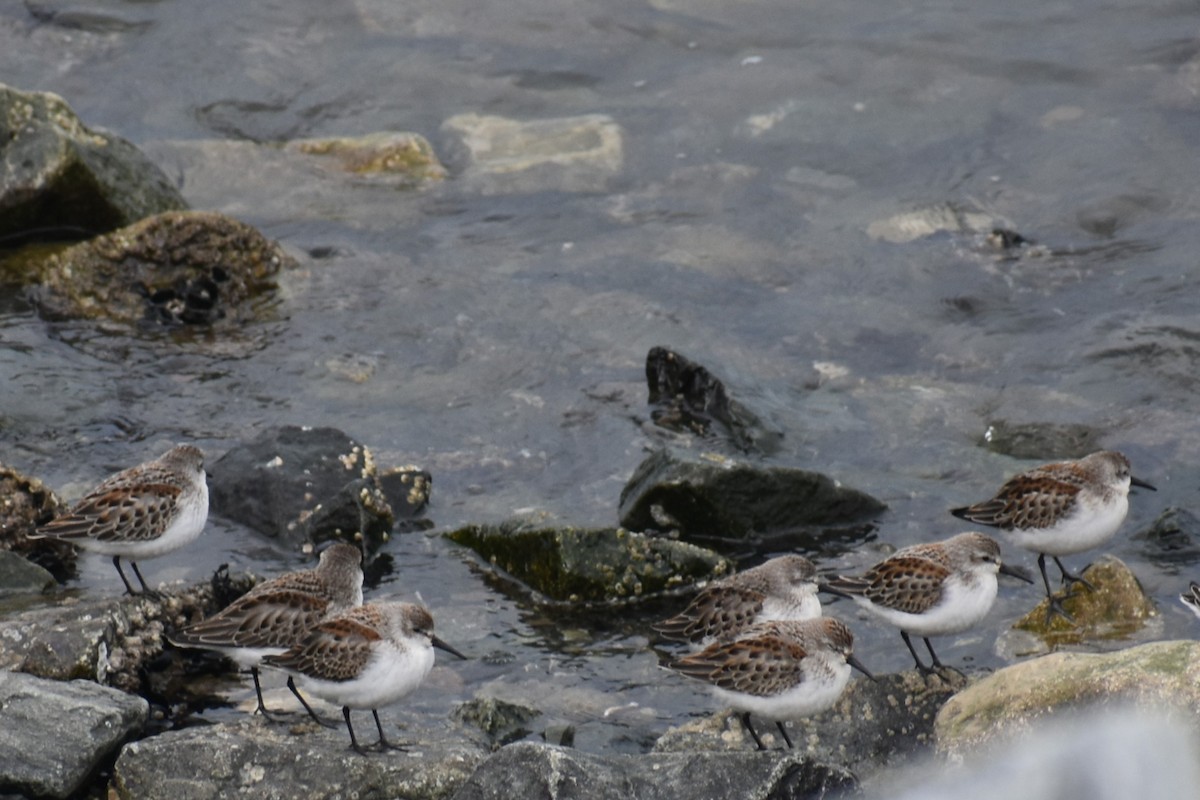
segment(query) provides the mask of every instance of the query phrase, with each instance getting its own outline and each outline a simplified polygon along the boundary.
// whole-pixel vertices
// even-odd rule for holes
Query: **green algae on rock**
[[[50,256],[42,269],[42,283],[32,296],[43,316],[54,319],[107,319],[125,323],[210,324],[225,318],[239,323],[254,317],[256,297],[275,288],[275,274],[295,263],[280,246],[250,226],[216,212],[171,212],[154,216],[130,226],[73,246]]]
[[[955,756],[988,744],[1020,735],[1053,715],[1094,706],[1112,707],[1126,705],[1163,711],[1200,731],[1200,641],[1159,641],[1109,653],[1060,652],[1005,667],[953,696],[942,708],[934,722],[938,750]]]
[[[403,132],[379,132],[356,137],[292,140],[285,145],[285,150],[312,156],[324,157],[336,165],[340,171],[375,182],[390,184],[398,188],[416,188],[428,183],[444,180],[446,172],[429,142],[419,134]]]
[[[1087,567],[1081,575],[1094,586],[1094,592],[1077,585],[1063,602],[1063,606],[1075,622],[1071,623],[1056,615],[1047,622],[1048,601],[1044,599],[1032,610],[1014,624],[1014,628],[1034,634],[1051,647],[1063,644],[1073,644],[1088,640],[1126,638],[1143,627],[1148,619],[1156,613],[1152,602],[1146,594],[1137,579],[1125,564],[1114,556],[1107,555],[1099,561]]]
[[[537,600],[546,604],[599,604],[632,602],[679,590],[697,582],[726,575],[734,569],[731,561],[705,549],[679,541],[612,528],[530,527],[519,519],[496,525],[470,525],[445,534],[450,540],[469,548],[532,592]]]
[[[188,207],[166,175],[131,143],[113,134],[89,128],[82,123],[63,98],[47,92],[23,92],[0,83],[0,235],[25,234],[36,229],[76,228],[100,234],[154,214]]]

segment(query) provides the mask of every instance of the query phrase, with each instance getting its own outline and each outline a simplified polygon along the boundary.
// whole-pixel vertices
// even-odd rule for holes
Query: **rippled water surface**
[[[1133,537],[1166,508],[1200,506],[1196,411],[1200,226],[1200,9],[1192,3],[727,3],[708,0],[516,2],[147,2],[30,0],[0,6],[0,82],[62,94],[85,121],[129,137],[162,165],[194,207],[226,211],[278,239],[300,260],[262,320],[233,335],[125,331],[39,321],[12,286],[0,293],[0,457],[74,498],[106,474],[189,440],[215,457],[268,425],[334,425],[372,447],[380,464],[416,463],[434,474],[433,532],[399,535],[389,547],[398,567],[373,594],[421,595],[435,611],[442,637],[483,658],[434,674],[438,688],[414,701],[435,710],[480,692],[531,702],[576,728],[580,748],[641,751],[663,730],[711,707],[702,689],[659,670],[639,619],[598,629],[565,625],[490,587],[467,556],[435,535],[460,524],[534,513],[581,525],[614,524],[620,487],[660,436],[647,431],[643,361],[652,345],[670,346],[707,366],[786,435],[772,462],[821,470],[890,504],[872,540],[856,551],[817,553],[829,569],[858,570],[891,546],[945,537],[962,528],[945,509],[983,498],[1009,473],[1032,464],[979,446],[991,423],[1085,425],[1103,446],[1122,449],[1159,492],[1134,494],[1129,520],[1107,550],[1126,560],[1161,606],[1142,639],[1192,637],[1196,623],[1172,598],[1200,569],[1194,554],[1168,555]],[[454,178],[416,193],[336,181],[314,190],[300,175],[267,167],[260,143],[396,129],[420,132],[444,152],[443,120],[464,111],[526,119],[607,113],[623,130],[623,163],[602,192],[481,193]],[[201,546],[147,565],[147,578],[200,580],[222,562],[270,573],[302,563],[232,524],[215,519]],[[1004,663],[993,640],[1039,593],[1006,583],[988,626],[938,647],[948,664],[990,667]],[[860,658],[879,672],[910,662],[896,633],[854,616]],[[1006,255],[984,240],[993,226],[1015,229],[1038,245]],[[107,560],[84,559],[84,591],[116,591]]]

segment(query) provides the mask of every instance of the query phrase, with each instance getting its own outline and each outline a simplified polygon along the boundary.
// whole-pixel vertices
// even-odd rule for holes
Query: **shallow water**
[[[442,637],[485,659],[443,670],[415,703],[442,709],[482,691],[532,703],[576,726],[578,747],[640,751],[664,729],[711,707],[703,689],[660,671],[640,625],[567,628],[483,581],[471,558],[435,535],[460,524],[534,513],[581,525],[613,524],[622,484],[660,435],[647,432],[643,362],[650,347],[665,344],[710,367],[742,401],[786,433],[774,462],[818,469],[889,502],[872,541],[856,551],[818,553],[828,569],[858,570],[889,546],[945,537],[963,528],[945,509],[980,499],[1026,463],[987,452],[979,443],[991,421],[1087,424],[1160,491],[1134,494],[1129,520],[1107,550],[1128,562],[1163,611],[1141,638],[1192,637],[1196,623],[1173,598],[1200,570],[1193,557],[1166,559],[1131,537],[1166,508],[1198,505],[1194,404],[1200,324],[1195,320],[1200,166],[1200,11],[1192,3],[979,5],[932,2],[882,8],[877,3],[519,2],[162,3],[29,1],[0,7],[0,81],[62,94],[85,121],[128,137],[157,159],[195,207],[226,211],[278,238],[300,260],[265,319],[234,336],[140,333],[40,321],[11,286],[0,294],[0,457],[73,498],[110,472],[193,440],[214,458],[267,425],[334,425],[369,445],[382,465],[416,463],[433,473],[432,532],[400,535],[388,546],[398,568],[373,594],[420,595],[434,609]],[[624,130],[624,166],[601,193],[481,194],[454,180],[415,193],[332,181],[315,190],[244,142],[413,129],[443,149],[442,121],[466,110],[525,119],[608,113]],[[269,574],[302,563],[234,525],[214,520],[201,545],[146,566],[148,580],[201,580],[223,561]],[[1038,590],[1005,583],[987,627],[938,647],[948,664],[999,666],[994,637],[1038,598]],[[877,672],[903,668],[910,661],[895,633],[839,608],[854,624],[860,658]],[[994,225],[1014,228],[1040,245],[1014,258],[988,247],[983,234]],[[905,241],[891,219],[916,212],[948,221],[941,232]],[[82,590],[115,592],[116,577],[105,558],[83,559]]]

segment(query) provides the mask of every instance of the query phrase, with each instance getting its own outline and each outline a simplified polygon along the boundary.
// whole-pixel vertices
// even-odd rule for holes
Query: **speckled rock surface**
[[[26,796],[70,797],[81,788],[95,770],[123,741],[141,731],[147,720],[148,706],[142,698],[85,681],[61,682],[0,670],[0,785],[6,793],[14,790]]]
[[[1132,707],[1159,712],[1200,732],[1200,641],[1161,641],[1108,653],[1056,653],[1009,666],[974,684],[950,699],[937,715],[935,730],[938,750],[957,755],[996,741],[1011,739],[1038,727],[1042,722],[1064,712],[1110,707]]]
[[[355,137],[292,140],[285,145],[286,150],[315,157],[318,164],[352,175],[360,179],[401,188],[415,188],[427,183],[445,179],[446,172],[429,142],[420,134],[404,132],[378,132]]]
[[[853,775],[842,769],[827,765],[802,753],[756,752],[725,753],[693,752],[597,756],[571,749],[531,743],[518,743],[501,749],[484,763],[453,796],[453,800],[507,800],[511,798],[551,798],[555,800],[608,800],[612,798],[636,798],[640,800],[765,800],[769,798],[818,798],[853,791],[858,784]]]
[[[126,746],[117,760],[109,795],[124,800],[147,800],[170,797],[179,800],[237,797],[272,799],[348,797],[370,800],[401,797],[410,800],[438,800],[451,796],[484,758],[486,751],[452,727],[422,728],[420,738],[409,746],[408,751],[361,755],[351,750],[345,727],[330,731],[305,722],[293,727],[267,723],[260,717],[247,717],[230,722],[171,731]],[[369,714],[360,713],[356,732],[362,733],[365,744],[373,741],[374,733]],[[393,741],[406,742],[418,738],[392,735]],[[390,711],[380,712],[385,721]]]
[[[10,550],[28,558],[62,579],[73,570],[76,559],[75,548],[69,544],[49,539],[31,539],[27,536],[65,510],[65,504],[40,480],[26,476],[14,468],[0,464],[0,549]]]
[[[1082,571],[1082,576],[1094,585],[1094,592],[1078,584],[1062,605],[1075,622],[1069,622],[1057,614],[1047,623],[1048,601],[1044,599],[1031,611],[1015,623],[1014,628],[1034,634],[1049,647],[1086,641],[1127,637],[1144,626],[1156,612],[1153,604],[1130,569],[1120,560],[1110,555],[1106,555]],[[1057,570],[1052,563],[1048,565],[1048,574],[1054,574]]]
[[[42,266],[42,283],[31,294],[42,315],[52,319],[106,319],[128,324],[209,325],[225,320],[229,325],[255,318],[255,300],[275,287],[274,275],[295,262],[281,247],[250,226],[221,214],[204,212],[172,212],[157,215],[54,254]]]

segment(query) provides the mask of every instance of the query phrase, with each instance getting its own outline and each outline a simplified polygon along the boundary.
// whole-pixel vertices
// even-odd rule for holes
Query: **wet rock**
[[[418,134],[403,132],[379,132],[357,137],[294,140],[285,144],[285,149],[302,154],[320,157],[321,162],[328,161],[336,169],[363,179],[400,188],[415,188],[427,183],[444,180],[446,172],[428,141]]]
[[[1056,614],[1048,623],[1046,617],[1048,601],[1044,599],[1031,611],[1014,624],[1014,628],[1034,634],[1050,648],[1065,644],[1074,644],[1087,640],[1125,638],[1143,627],[1149,618],[1155,615],[1154,605],[1128,567],[1114,556],[1108,555],[1083,570],[1082,576],[1094,586],[1093,592],[1080,585],[1075,586],[1070,596],[1063,601],[1063,607],[1074,620],[1074,625]],[[1048,565],[1048,574],[1054,574],[1055,568],[1052,563]]]
[[[275,287],[274,277],[281,269],[295,264],[278,244],[263,237],[256,229],[220,214],[203,212],[177,212],[157,215],[107,235],[84,242],[52,255],[44,264],[42,284],[33,291],[33,299],[44,316],[53,319],[107,319],[129,324],[210,325],[224,318],[236,323],[254,318],[254,299]]]
[[[683,542],[631,532],[624,529],[534,528],[516,520],[498,525],[471,525],[446,534],[452,541],[472,549],[488,563],[506,573],[505,577],[518,581],[539,602],[550,605],[561,604],[580,605],[637,602],[681,589],[700,581],[728,574],[734,568],[731,562],[712,552]]]
[[[1155,709],[1187,725],[1192,730],[1200,733],[1200,641],[1161,641],[1107,653],[1058,652],[1000,669],[951,698],[937,715],[935,727],[938,751],[957,756],[999,741],[1025,735],[1060,713],[1131,705],[1143,710]]]
[[[708,369],[667,348],[655,347],[649,351],[646,361],[646,373],[650,404],[655,406],[651,416],[656,425],[672,430],[691,432],[707,438],[714,435],[714,423],[742,450],[754,450],[768,454],[778,450],[783,433],[769,427],[755,414],[730,396],[723,382],[710,373]]]
[[[0,550],[0,596],[27,594],[38,594],[49,590],[57,584],[55,577],[49,571],[10,551]]]
[[[982,437],[982,445],[991,451],[1020,459],[1047,461],[1079,458],[1102,449],[1100,431],[1082,424],[1030,423],[1013,423],[1002,420],[991,421]]]
[[[855,678],[831,709],[811,717],[787,723],[791,737],[798,748],[823,761],[840,765],[861,776],[888,766],[906,762],[921,754],[932,752],[934,744],[934,720],[941,706],[966,684],[966,679],[954,673],[924,679],[915,669],[904,672],[878,676],[878,682]],[[726,710],[667,731],[655,745],[654,752],[709,751],[753,751],[754,745],[735,714]],[[768,748],[784,746],[773,725],[756,719],[756,728]]]
[[[210,467],[210,501],[212,512],[243,524],[267,536],[284,539],[301,549],[326,540],[364,541],[371,552],[387,539],[395,517],[379,482],[375,462],[370,450],[336,429],[282,426],[265,430],[257,439],[234,447]]]
[[[1200,560],[1200,518],[1186,508],[1168,507],[1156,518],[1147,530],[1135,534],[1132,538],[1143,543],[1142,552],[1150,560],[1161,567],[1189,567]]]
[[[461,181],[483,194],[520,193],[544,191],[599,192],[606,190],[609,180],[619,173],[623,162],[623,136],[619,125],[608,115],[594,114],[573,117],[524,121],[470,113],[453,116],[443,123],[442,130],[449,140],[452,166],[459,172]]]
[[[477,728],[485,734],[495,750],[501,746],[524,738],[532,732],[532,723],[541,713],[535,709],[492,697],[477,697],[456,707],[451,715],[454,720]]]
[[[24,5],[32,17],[43,23],[66,29],[84,31],[90,33],[107,34],[139,31],[151,26],[155,19],[154,13],[138,4],[131,4],[122,0],[91,0],[84,5],[72,0],[24,0]]]
[[[896,243],[906,243],[938,233],[969,233],[993,230],[998,221],[985,213],[960,208],[947,203],[898,214],[889,218],[869,223],[866,233],[873,239]]]
[[[503,748],[486,760],[453,796],[453,800],[495,800],[520,797],[540,797],[558,800],[577,800],[626,797],[647,800],[729,800],[769,798],[817,798],[855,789],[857,782],[847,771],[815,761],[806,755],[765,752],[723,753],[706,752],[595,756],[572,749],[532,743],[519,743]]]
[[[145,677],[144,668],[163,653],[163,634],[215,612],[219,606],[213,599],[213,586],[208,582],[196,586],[167,590],[161,598],[139,596],[82,600],[70,597],[58,598],[53,605],[29,609],[0,618],[0,669],[8,669],[56,680],[86,679],[127,691],[141,691]],[[251,586],[250,578],[241,577],[242,592]]]
[[[128,800],[171,797],[180,798],[254,797],[263,799],[350,797],[368,800],[403,797],[412,800],[437,800],[450,797],[483,759],[486,751],[463,738],[461,731],[422,729],[420,737],[389,736],[393,741],[409,743],[407,752],[361,755],[351,750],[344,724],[338,729],[324,729],[306,721],[293,726],[267,724],[260,717],[245,717],[232,722],[171,731],[125,746],[117,760],[108,796]],[[375,734],[368,714],[358,713],[367,722],[355,726],[368,743]]]
[[[48,539],[30,539],[29,535],[39,527],[48,523],[66,509],[66,505],[38,479],[28,477],[13,468],[0,464],[0,550],[9,550],[46,569],[59,580],[64,580],[74,571],[76,552],[73,546],[64,542]]]
[[[6,794],[13,791],[26,796],[65,798],[78,792],[93,773],[123,741],[140,732],[147,721],[148,707],[144,699],[86,681],[61,682],[0,670],[0,705],[4,722],[0,727],[0,786]]]
[[[29,233],[36,229],[74,228],[97,234],[127,225],[152,214],[186,208],[186,203],[164,174],[129,142],[114,135],[90,129],[84,125],[61,97],[50,93],[23,92],[0,83],[0,236]]]
[[[428,505],[432,490],[432,477],[429,472],[413,465],[407,465],[379,470],[378,481],[392,509],[397,520],[412,520],[420,516]]]
[[[686,540],[735,541],[833,535],[817,528],[862,523],[883,511],[887,505],[862,492],[844,487],[821,473],[787,467],[759,465],[711,453],[699,454],[676,449],[657,450],[639,465],[621,493],[619,512],[621,525],[634,530],[676,530]]]

